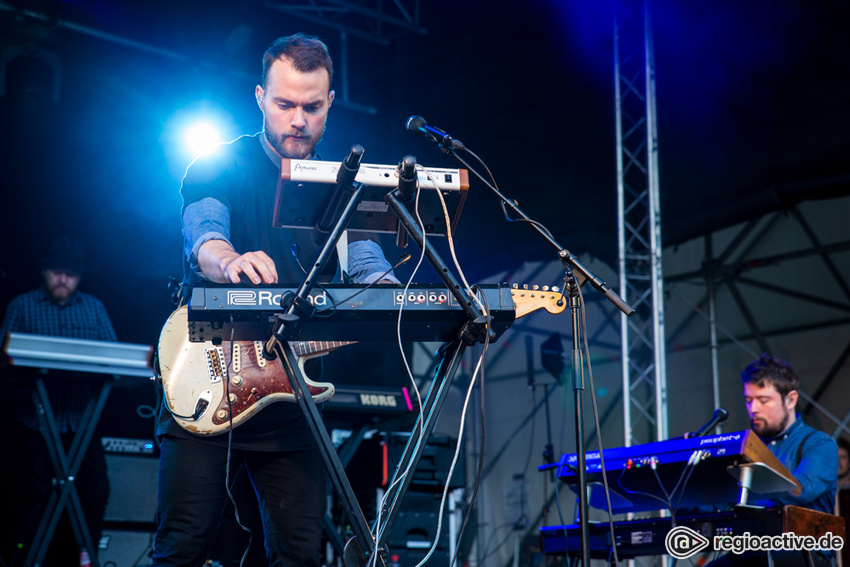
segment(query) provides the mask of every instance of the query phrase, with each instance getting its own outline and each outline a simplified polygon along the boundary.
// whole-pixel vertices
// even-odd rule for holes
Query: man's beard
[[[56,284],[48,289],[48,291],[53,300],[59,303],[63,303],[69,299],[74,292],[74,290],[66,286],[60,284]]]
[[[764,420],[759,420],[758,422],[761,429],[757,429],[755,420],[751,420],[751,428],[760,436],[766,438],[771,438],[776,436],[783,432],[788,426],[788,422],[790,418],[790,413],[786,411],[785,415],[779,424],[773,427],[769,427]]]
[[[315,148],[321,140],[324,134],[327,122],[326,118],[318,135],[314,134],[309,140],[288,138],[288,136],[282,134],[271,130],[267,121],[264,120],[264,131],[269,142],[276,151],[280,154],[282,158],[295,159],[306,159],[311,157]]]

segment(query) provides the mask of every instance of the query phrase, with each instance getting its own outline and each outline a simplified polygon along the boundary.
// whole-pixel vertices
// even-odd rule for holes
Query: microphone
[[[360,161],[365,150],[361,145],[355,144],[351,149],[349,154],[342,163],[337,173],[336,179],[337,183],[336,187],[321,218],[314,228],[313,235],[313,243],[317,245],[323,241],[325,236],[333,227],[339,216],[340,210],[344,201],[344,194],[351,191],[360,166]]]
[[[718,407],[715,411],[710,420],[697,431],[689,435],[690,438],[703,436],[720,423],[724,422],[728,417],[728,411],[722,407]]]
[[[454,139],[444,131],[428,125],[426,120],[422,116],[415,115],[409,117],[405,125],[406,130],[416,135],[424,135],[429,139],[437,143],[439,148],[446,153],[450,153],[457,149],[465,149],[465,146],[458,140]]]

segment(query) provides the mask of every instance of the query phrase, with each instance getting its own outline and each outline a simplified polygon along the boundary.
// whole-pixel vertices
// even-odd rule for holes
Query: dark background
[[[40,284],[40,260],[52,236],[62,233],[87,242],[89,264],[81,288],[103,299],[122,341],[153,344],[170,309],[167,279],[180,276],[179,180],[192,157],[180,144],[182,129],[201,113],[218,118],[228,139],[260,129],[261,117],[253,98],[262,52],[275,37],[303,30],[325,39],[335,60],[337,97],[320,150],[325,160],[340,161],[354,142],[366,147],[365,162],[393,164],[409,153],[428,166],[461,167],[431,144],[404,131],[406,117],[418,113],[461,140],[488,164],[504,194],[517,199],[525,212],[548,227],[560,244],[579,256],[594,256],[616,266],[616,173],[612,4],[565,0],[423,2],[420,7],[422,34],[384,27],[389,47],[348,35],[348,69],[343,69],[340,36],[334,29],[279,13],[263,2],[44,0],[35,2],[0,2],[0,50],[21,55],[6,61],[4,96],[0,97],[0,184],[3,196],[0,218],[0,305]],[[849,77],[846,35],[848,19],[840,2],[769,1],[690,3],[665,0],[651,3],[654,20],[663,243],[668,246],[802,200],[848,194]],[[555,259],[554,253],[527,227],[505,222],[495,196],[474,180],[455,235],[459,259],[471,282],[528,260]],[[357,13],[329,12],[322,16],[327,23],[359,24]],[[62,67],[60,80],[40,56],[45,52]],[[129,46],[93,35],[93,29],[134,43]],[[346,105],[347,101],[377,109],[372,115]],[[387,256],[398,256],[389,239]],[[419,282],[435,281],[427,272]]]

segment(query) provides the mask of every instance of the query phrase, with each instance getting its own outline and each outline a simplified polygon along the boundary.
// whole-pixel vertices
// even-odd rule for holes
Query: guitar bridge
[[[225,363],[223,348],[219,346],[205,349],[205,352],[210,380],[213,384],[221,381],[226,372],[226,361]]]

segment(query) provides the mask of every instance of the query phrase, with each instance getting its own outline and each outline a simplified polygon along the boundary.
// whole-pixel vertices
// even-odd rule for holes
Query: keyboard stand
[[[41,565],[63,511],[67,509],[77,544],[88,551],[93,567],[98,567],[96,542],[92,541],[76,488],[75,481],[114,382],[120,376],[133,376],[150,378],[152,374],[150,366],[152,350],[149,345],[143,345],[12,332],[6,336],[2,349],[11,365],[40,369],[31,386],[34,405],[54,473],[54,487],[25,560],[25,567],[37,567]],[[45,385],[45,373],[50,369],[103,374],[103,385],[89,398],[78,428],[67,453],[61,439]]]
[[[93,567],[98,567],[97,548],[92,540],[75,484],[75,479],[90,443],[114,381],[114,377],[105,377],[100,391],[89,400],[83,414],[79,428],[74,437],[70,447],[66,453],[58,431],[54,415],[47,393],[43,376],[36,377],[32,393],[41,431],[44,437],[54,472],[54,489],[50,496],[25,561],[26,567],[34,567],[41,565],[63,511],[67,509],[74,535],[80,548],[88,550]]]

